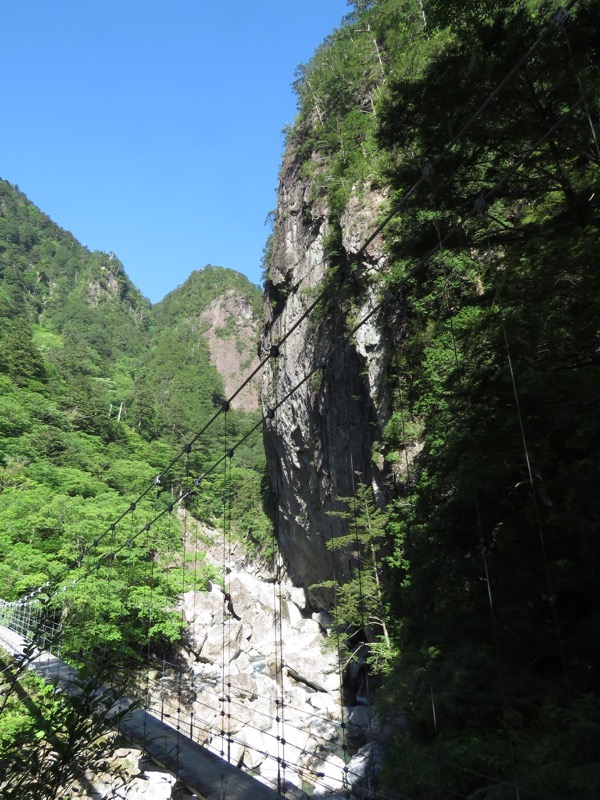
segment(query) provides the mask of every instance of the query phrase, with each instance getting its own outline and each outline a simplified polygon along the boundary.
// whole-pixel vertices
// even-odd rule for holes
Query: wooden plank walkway
[[[140,747],[158,764],[169,771],[185,785],[187,789],[205,800],[280,800],[280,794],[185,736],[144,709],[134,708],[117,727],[126,738]],[[57,683],[68,691],[72,690],[76,671],[60,659],[45,651],[40,651],[31,662],[31,668],[47,680]],[[0,646],[14,655],[22,655],[29,642],[0,624]],[[132,702],[121,697],[114,709],[115,713],[129,707]]]

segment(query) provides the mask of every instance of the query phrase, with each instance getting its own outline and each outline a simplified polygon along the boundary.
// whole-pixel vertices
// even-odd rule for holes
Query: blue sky
[[[273,0],[214,2],[199,0],[22,0],[5,4],[2,11],[3,119],[0,128],[0,177],[18,185],[37,206],[93,250],[114,251],[137,287],[155,303],[207,262],[243,271],[255,284],[260,281],[262,249],[268,233],[263,221],[276,202],[277,175],[282,153],[282,127],[293,122],[296,106],[291,84],[297,64],[306,62],[326,35],[334,29],[349,10],[346,0]]]

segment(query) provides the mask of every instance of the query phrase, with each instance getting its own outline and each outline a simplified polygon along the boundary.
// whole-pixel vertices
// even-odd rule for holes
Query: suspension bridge
[[[75,664],[84,663],[91,644],[85,637],[86,614],[74,614],[77,596],[101,574],[109,584],[133,571],[135,548],[142,550],[150,573],[148,592],[140,595],[138,621],[148,632],[147,663],[137,662],[134,698],[116,698],[111,714],[131,709],[117,724],[119,730],[179,779],[190,791],[207,800],[256,800],[295,795],[302,786],[319,796],[392,798],[377,786],[373,760],[360,772],[352,771],[340,658],[338,662],[339,712],[328,712],[319,717],[312,707],[304,724],[290,723],[289,676],[294,672],[285,662],[285,619],[282,588],[282,555],[276,555],[273,573],[273,646],[271,676],[273,687],[273,718],[264,724],[252,714],[252,706],[233,693],[234,681],[230,666],[240,624],[231,595],[231,529],[227,501],[232,463],[238,448],[265,426],[277,426],[277,412],[319,371],[326,367],[327,357],[310,369],[268,407],[257,424],[235,442],[228,437],[227,416],[240,392],[268,365],[282,358],[288,345],[327,298],[330,287],[309,302],[292,325],[274,340],[258,365],[204,426],[123,512],[82,549],[56,579],[17,601],[0,601],[0,646],[22,664],[26,662],[46,679],[71,691],[77,684]],[[195,687],[188,662],[157,660],[149,644],[160,598],[153,596],[153,531],[165,531],[176,507],[184,508],[206,479],[223,470],[223,583],[221,591],[222,613],[214,625],[223,656],[212,686],[212,701],[205,700],[204,716],[188,697]],[[466,219],[487,215],[502,186],[577,113],[586,113],[595,139],[595,131],[586,102],[595,86],[584,88],[579,82],[580,92],[558,118],[549,123],[546,131],[519,154],[495,184],[486,188],[461,215],[459,224],[439,237],[438,245],[424,254],[393,290],[383,291],[362,318],[329,343],[328,358],[344,347],[362,327],[397,300],[412,278],[459,232]],[[551,36],[564,33],[575,0],[554,14],[537,39],[440,152],[422,167],[421,175],[352,255],[350,263],[359,264],[373,241],[399,213],[416,191],[435,182],[436,171],[470,128]],[[184,595],[198,591],[196,576],[203,546],[185,530],[180,544],[184,554],[169,567],[181,570],[181,628],[185,630]],[[187,465],[200,440],[215,431],[218,421],[223,426],[216,434],[223,443],[223,455],[199,474],[190,474]],[[175,468],[184,466],[185,475],[173,497],[138,524],[135,512],[165,484],[172,480]],[[311,728],[310,752],[298,745],[297,733]],[[165,695],[160,680],[170,675],[173,691]],[[500,781],[523,797],[529,793],[521,786]],[[337,280],[343,283],[346,271],[339,269]],[[508,366],[512,374],[509,343],[507,339]],[[518,407],[518,391],[513,375],[513,386]],[[123,667],[131,654],[121,654]],[[543,796],[529,791],[531,797]]]
[[[131,701],[126,698],[114,698],[110,707],[106,709],[108,717],[125,714],[116,724],[116,728],[127,740],[143,749],[154,762],[176,775],[181,784],[194,794],[207,800],[220,800],[225,797],[235,800],[244,800],[251,797],[257,800],[273,800],[281,795],[272,789],[260,783],[249,775],[194,741],[193,724],[189,731],[189,736],[185,736],[145,708],[132,707]],[[28,640],[4,626],[0,626],[0,646],[17,660],[28,659],[30,668],[46,680],[68,693],[77,693],[79,689],[78,674],[76,670],[57,657],[46,651],[34,651],[28,657]],[[96,692],[100,698],[107,693],[106,687],[98,686]]]

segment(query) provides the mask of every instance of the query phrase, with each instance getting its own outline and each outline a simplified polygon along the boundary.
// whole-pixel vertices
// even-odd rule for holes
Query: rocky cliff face
[[[182,358],[192,358],[189,365],[208,374],[205,358],[222,378],[222,391],[227,398],[238,388],[241,379],[253,370],[257,362],[257,344],[260,327],[261,295],[259,288],[250,283],[244,275],[233,270],[207,264],[203,269],[194,271],[185,282],[170,293],[153,308],[158,339],[163,341],[166,351],[173,353],[173,338],[182,344]],[[236,397],[234,404],[235,410],[254,411],[259,407],[257,381],[253,380]]]
[[[330,592],[309,588],[322,581],[347,577],[352,569],[352,553],[330,553],[325,543],[342,533],[342,521],[330,513],[343,507],[338,497],[351,495],[357,479],[373,485],[376,497],[385,497],[387,476],[382,470],[383,460],[378,458],[378,445],[390,402],[386,376],[386,340],[376,314],[348,340],[347,329],[366,317],[377,302],[379,270],[386,264],[381,242],[376,238],[358,260],[355,256],[375,224],[382,196],[354,191],[340,222],[341,253],[334,259],[327,256],[327,240],[331,233],[326,202],[313,194],[310,181],[301,174],[301,159],[291,143],[284,157],[279,186],[276,223],[265,297],[266,323],[261,343],[263,354],[273,345],[279,345],[279,357],[270,361],[263,377],[262,400],[265,409],[277,404],[318,365],[322,366],[277,411],[274,421],[266,423],[264,438],[270,474],[279,502],[279,540],[293,578],[309,589],[310,601],[316,606],[326,606],[331,600]],[[283,338],[328,283],[325,301],[336,295],[324,314],[317,308],[282,342]],[[338,278],[331,279],[332,270],[338,268]],[[342,269],[342,265],[353,261],[351,269]]]
[[[238,386],[241,377],[253,371],[259,362],[256,351],[257,323],[251,300],[230,288],[222,295],[213,299],[208,306],[200,315],[200,322],[203,327],[207,326],[202,335],[209,348],[211,361],[223,379],[226,398],[231,396]],[[236,398],[236,407],[246,411],[252,411],[258,408],[258,383],[252,380]]]

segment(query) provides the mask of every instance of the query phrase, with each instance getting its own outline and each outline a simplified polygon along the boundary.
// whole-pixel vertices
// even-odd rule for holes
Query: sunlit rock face
[[[369,739],[381,733],[376,710],[354,705],[355,695],[340,683],[340,665],[337,649],[329,645],[327,632],[332,620],[323,612],[311,612],[305,590],[293,585],[280,559],[273,568],[246,561],[241,546],[230,553],[223,586],[213,585],[208,592],[186,592],[181,598],[181,612],[186,625],[187,646],[182,654],[188,665],[183,673],[174,666],[164,668],[152,690],[152,709],[159,714],[165,703],[178,706],[178,719],[183,731],[194,727],[194,737],[207,748],[255,774],[257,778],[272,787],[284,779],[290,797],[305,798],[303,787],[315,797],[334,798],[347,786],[358,785],[373,767],[363,748],[374,743]],[[223,551],[219,546],[209,549],[208,559],[219,565],[213,554]],[[292,765],[282,777],[279,758]]]
[[[209,348],[211,361],[217,369],[223,380],[225,394],[228,398],[238,389],[240,377],[251,373],[256,367],[258,363],[256,348],[258,321],[255,317],[251,302],[245,297],[234,289],[229,289],[221,296],[214,299],[200,315],[200,323],[204,329],[202,335]],[[247,411],[256,410],[259,405],[257,380],[252,379],[236,397],[235,408]],[[223,332],[228,332],[228,325],[231,331],[230,335],[224,337]]]
[[[261,343],[262,354],[267,355],[274,344],[279,346],[279,357],[270,359],[263,376],[262,401],[265,411],[278,405],[289,393],[293,393],[265,424],[264,438],[270,475],[279,503],[278,540],[294,581],[307,589],[310,603],[317,608],[328,608],[332,592],[311,587],[325,580],[344,580],[351,568],[347,554],[328,551],[326,541],[342,533],[344,523],[330,513],[341,508],[339,497],[352,495],[357,479],[372,484],[378,497],[385,497],[387,476],[381,472],[377,448],[389,411],[390,399],[387,392],[388,344],[376,313],[349,338],[346,331],[368,316],[379,302],[379,276],[386,265],[381,240],[377,237],[349,270],[339,269],[341,263],[352,260],[375,225],[383,196],[356,190],[341,218],[341,255],[336,262],[326,254],[326,242],[329,234],[328,209],[303,176],[299,157],[291,144],[285,154],[281,171],[271,264],[265,286],[266,323]],[[316,309],[294,329],[297,322],[327,284],[326,298],[333,302]],[[340,277],[331,280],[331,270],[337,270]],[[310,378],[293,392],[308,374]]]

